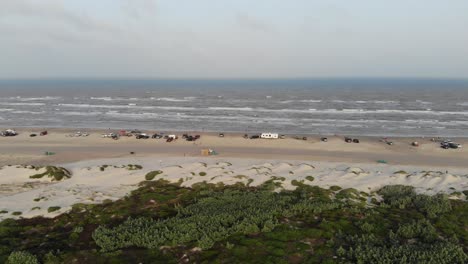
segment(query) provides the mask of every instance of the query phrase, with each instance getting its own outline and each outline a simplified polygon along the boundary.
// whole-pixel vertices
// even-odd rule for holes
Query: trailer
[[[260,137],[263,139],[278,139],[279,137],[280,136],[276,133],[262,133]]]

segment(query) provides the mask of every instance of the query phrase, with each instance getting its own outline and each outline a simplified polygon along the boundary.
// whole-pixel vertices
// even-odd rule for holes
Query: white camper
[[[279,137],[277,133],[262,133],[260,137],[264,139],[278,139]]]

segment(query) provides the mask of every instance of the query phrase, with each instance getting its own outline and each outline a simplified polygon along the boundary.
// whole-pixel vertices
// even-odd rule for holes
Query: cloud
[[[28,26],[37,26],[53,24],[59,25],[63,25],[75,30],[92,32],[93,31],[111,31],[115,32],[121,30],[114,25],[92,16],[82,11],[71,11],[64,6],[63,1],[53,0],[3,0],[0,4],[0,23],[8,24],[8,20],[33,21],[35,23],[29,23]]]
[[[273,27],[257,18],[250,15],[246,13],[237,13],[236,18],[237,23],[242,27],[251,30],[261,32],[268,32],[273,30]]]
[[[122,3],[122,7],[123,11],[131,17],[137,19],[139,19],[147,15],[155,14],[157,10],[157,5],[155,0],[123,0]]]

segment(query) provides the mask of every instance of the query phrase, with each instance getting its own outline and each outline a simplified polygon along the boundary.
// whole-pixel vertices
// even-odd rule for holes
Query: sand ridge
[[[256,186],[270,180],[276,183],[278,190],[296,188],[297,183],[320,186],[326,189],[336,185],[345,188],[353,188],[371,194],[386,185],[400,184],[414,186],[417,192],[429,194],[445,193],[450,194],[452,199],[465,199],[464,194],[456,193],[468,189],[468,170],[461,168],[448,171],[444,168],[413,166],[336,162],[319,162],[229,158],[205,158],[181,157],[175,158],[145,157],[128,157],[124,158],[100,159],[70,163],[60,165],[72,172],[72,177],[58,182],[53,182],[49,179],[30,179],[29,176],[38,172],[34,169],[26,168],[22,166],[5,166],[0,171],[0,176],[9,174],[9,177],[0,178],[0,185],[10,187],[10,193],[0,193],[0,211],[7,212],[0,215],[0,219],[12,217],[32,217],[42,215],[48,217],[53,217],[70,209],[74,203],[101,203],[106,200],[118,200],[137,188],[139,183],[145,180],[145,175],[149,172],[158,170],[163,171],[152,180],[163,179],[189,187],[199,182],[230,184],[241,182],[250,186]],[[49,207],[59,207],[55,212],[48,212]],[[12,215],[13,212],[21,212],[21,215]],[[20,184],[28,186],[19,188]],[[140,165],[141,169],[133,166]]]

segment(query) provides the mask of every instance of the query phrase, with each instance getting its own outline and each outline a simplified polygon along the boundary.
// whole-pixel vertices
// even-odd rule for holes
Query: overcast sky
[[[35,78],[221,78],[370,77],[397,77],[468,78],[468,0],[279,0],[0,0],[0,79]]]

